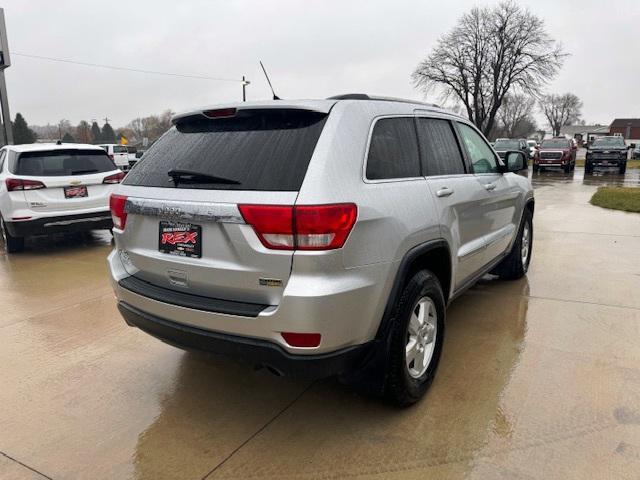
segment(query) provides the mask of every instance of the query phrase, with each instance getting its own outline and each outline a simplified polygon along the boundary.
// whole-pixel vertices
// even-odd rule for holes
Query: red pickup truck
[[[534,156],[533,163],[533,171],[536,172],[543,168],[554,167],[559,167],[563,169],[566,174],[575,169],[576,155],[577,148],[573,141],[564,137],[555,137],[543,141],[540,147]]]

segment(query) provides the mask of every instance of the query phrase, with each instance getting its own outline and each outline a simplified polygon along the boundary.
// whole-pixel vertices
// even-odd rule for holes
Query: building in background
[[[615,118],[611,124],[609,130],[609,134],[622,136],[628,144],[633,143],[640,143],[640,118]]]

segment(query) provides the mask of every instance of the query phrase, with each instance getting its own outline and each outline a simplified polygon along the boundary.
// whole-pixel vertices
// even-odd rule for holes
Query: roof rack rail
[[[378,96],[371,96],[367,94],[361,93],[350,93],[348,94],[344,94],[332,96],[327,98],[329,100],[364,100],[385,101],[406,103],[417,104],[430,107],[437,108],[442,108],[438,105],[414,100],[390,97]]]

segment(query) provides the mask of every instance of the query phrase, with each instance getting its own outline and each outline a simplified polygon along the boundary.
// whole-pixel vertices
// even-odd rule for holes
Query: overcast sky
[[[248,99],[267,99],[270,94],[257,60],[264,61],[278,95],[284,98],[321,98],[340,93],[359,92],[411,98],[423,98],[410,83],[410,74],[435,43],[471,6],[492,3],[466,0],[433,1],[401,0],[281,0],[249,0],[168,1],[152,0],[87,2],[78,0],[39,1],[4,0],[10,52],[176,73],[240,79],[243,74],[252,82],[248,89]],[[111,118],[113,126],[122,126],[134,118],[170,109],[177,110],[241,99],[240,83],[168,77],[51,62],[12,55],[12,65],[6,72],[12,117],[20,111],[30,124],[56,124],[62,117],[72,121]],[[609,123],[614,117],[640,117],[640,59],[638,53],[640,18],[640,0],[595,1],[536,0],[519,2],[544,19],[548,30],[571,53],[559,75],[548,87],[548,92],[577,94],[584,101],[583,118],[589,122]]]

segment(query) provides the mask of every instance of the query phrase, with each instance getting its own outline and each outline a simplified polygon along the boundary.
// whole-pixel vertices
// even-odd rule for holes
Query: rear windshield
[[[19,155],[12,170],[14,174],[18,175],[33,176],[66,176],[99,173],[112,171],[117,169],[112,160],[108,157],[106,153],[100,150],[56,150],[52,151],[24,152]]]
[[[306,111],[278,109],[274,110],[262,110],[240,111],[233,118],[213,119],[191,117],[179,122],[158,140],[144,155],[144,162],[139,163],[126,177],[125,184],[155,187],[242,190],[295,191],[300,189],[312,155],[325,123],[326,114]],[[168,174],[173,170],[201,174],[197,181],[182,182]],[[215,182],[216,178],[223,179],[227,182]]]
[[[548,140],[544,140],[542,143],[541,147],[544,148],[567,148],[569,145],[569,141],[565,139],[550,139]]]
[[[128,150],[126,146],[114,146],[113,149],[114,153],[128,153]]]

